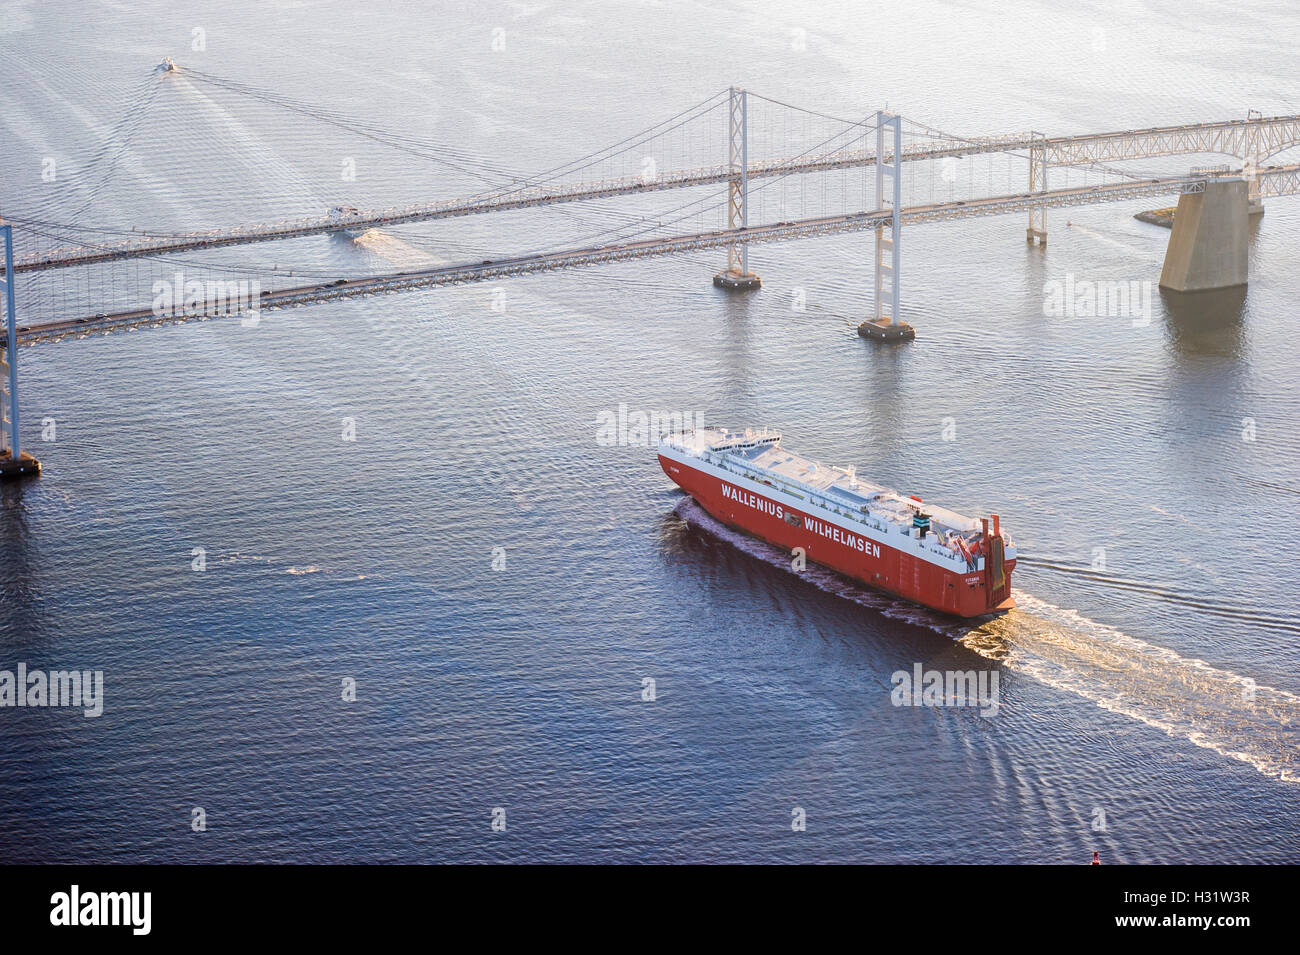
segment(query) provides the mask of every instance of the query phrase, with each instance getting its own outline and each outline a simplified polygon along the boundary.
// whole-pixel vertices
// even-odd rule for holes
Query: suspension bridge
[[[483,196],[369,211],[350,210],[346,213],[176,235],[143,235],[90,247],[72,247],[17,257],[15,271],[37,271],[130,258],[318,235],[347,229],[378,228],[442,219],[644,193],[732,183],[738,172],[729,163],[657,174],[566,184],[521,185]],[[1033,158],[1029,192],[1046,180],[1040,169],[1186,154],[1220,153],[1245,157],[1254,171],[1264,158],[1300,143],[1300,117],[1286,116],[1060,137],[1012,136],[905,146],[900,157],[906,162],[965,157],[982,153],[1028,151]],[[746,165],[743,171],[748,180],[875,166],[877,153],[869,150],[840,150],[827,155],[785,157]],[[1153,182],[1146,195],[1160,194],[1161,186]],[[888,151],[882,159],[887,164],[893,161]]]
[[[435,142],[389,131],[219,77],[166,64],[152,80],[190,90],[209,87],[314,121],[490,183],[490,189],[441,200],[361,208],[342,202],[325,212],[251,224],[192,230],[91,225],[56,208],[10,211],[0,231],[4,247],[3,302],[7,332],[0,370],[4,449],[0,452],[0,473],[25,475],[40,468],[18,445],[17,346],[100,332],[335,300],[714,249],[727,249],[726,264],[713,283],[731,291],[758,289],[762,282],[749,265],[749,246],[869,230],[875,234],[873,315],[859,327],[865,338],[909,340],[914,332],[900,316],[901,227],[1020,212],[1027,215],[1026,241],[1046,246],[1048,209],[1167,195],[1181,197],[1160,284],[1180,291],[1245,283],[1245,217],[1267,197],[1300,193],[1300,164],[1264,165],[1270,158],[1300,144],[1300,116],[1274,116],[1052,137],[1037,132],[962,137],[885,110],[857,119],[835,117],[732,87],[618,143],[539,173],[523,175],[481,163]],[[339,277],[310,264],[287,268],[211,260],[210,251],[269,243],[289,244],[313,237],[395,230],[443,220],[573,206],[620,222],[557,247],[391,271],[375,267]],[[1113,163],[1209,153],[1236,157],[1242,165],[1196,169],[1181,175],[1140,173]],[[182,267],[193,277],[164,305],[143,302],[149,278],[177,273]],[[623,211],[619,206],[675,191],[697,196],[667,210]],[[253,295],[240,295],[233,275],[252,282]],[[16,301],[34,318],[16,319]],[[984,156],[986,177],[973,164]],[[121,270],[134,264],[135,281]],[[774,185],[782,195],[768,204]]]

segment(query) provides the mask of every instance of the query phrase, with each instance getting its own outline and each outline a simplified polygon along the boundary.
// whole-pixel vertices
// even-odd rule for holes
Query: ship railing
[[[888,535],[892,526],[899,533],[912,539],[909,526],[895,522],[884,522],[869,511],[858,513],[848,510],[804,485],[789,481],[777,475],[737,466],[724,455],[706,451],[703,459],[737,476],[759,483],[765,483],[774,488],[815,505],[822,509],[874,530],[883,535]],[[959,555],[947,549],[922,543],[921,548],[957,563],[966,563]]]
[[[782,438],[780,432],[762,432],[742,435],[738,434],[733,435],[729,434],[707,446],[709,450],[717,452],[736,450],[748,450],[763,446],[773,446]]]
[[[790,482],[776,475],[738,466],[725,456],[707,451],[705,459],[727,471],[740,477],[759,483],[765,483],[774,488],[816,505],[824,510],[838,515],[886,535],[890,533],[889,526],[896,528],[897,532],[911,540],[916,540],[919,550],[926,551],[964,570],[968,564],[962,556],[948,548],[934,545],[927,541],[912,538],[910,525],[899,522],[892,522],[887,526],[868,512],[856,513],[847,510],[805,486]],[[799,491],[806,492],[807,498]]]
[[[703,452],[703,459],[737,476],[761,483],[765,482],[774,487],[798,497],[803,498],[804,494],[797,492],[809,490],[768,472],[760,473],[755,469],[738,466],[728,457],[710,449]]]

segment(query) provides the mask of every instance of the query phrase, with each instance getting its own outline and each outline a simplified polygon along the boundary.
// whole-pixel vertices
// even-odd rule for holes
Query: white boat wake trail
[[[357,247],[392,264],[405,268],[425,268],[448,263],[444,260],[397,237],[378,229],[367,229],[353,240]]]
[[[799,576],[821,589],[898,619],[944,634],[975,652],[1056,689],[1074,693],[1111,712],[1122,714],[1196,745],[1246,763],[1265,775],[1290,783],[1300,782],[1300,695],[1254,683],[1251,679],[1154,645],[1018,590],[1014,591],[1019,609],[983,622],[960,622],[871,590],[829,570],[811,564]],[[720,524],[689,497],[676,507],[678,517],[793,575],[786,552]]]

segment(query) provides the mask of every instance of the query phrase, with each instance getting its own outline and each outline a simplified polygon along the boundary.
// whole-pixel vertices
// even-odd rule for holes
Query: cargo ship
[[[735,431],[708,428],[663,435],[657,455],[665,473],[717,520],[789,551],[801,547],[806,558],[870,586],[940,612],[961,617],[975,617],[1009,610],[1015,606],[1010,587],[1017,553],[997,514],[976,520],[859,479],[854,469],[826,466],[784,450],[781,432],[766,429]]]

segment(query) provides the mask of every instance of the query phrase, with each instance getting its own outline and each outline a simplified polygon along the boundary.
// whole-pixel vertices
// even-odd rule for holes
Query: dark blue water
[[[764,290],[740,299],[711,288],[717,253],[271,312],[254,329],[227,319],[39,345],[21,352],[24,439],[46,467],[39,481],[5,488],[0,516],[0,667],[102,669],[106,700],[99,719],[60,709],[0,709],[0,849],[10,861],[714,861],[1083,862],[1097,848],[1106,862],[1295,862],[1300,854],[1300,595],[1288,531],[1300,518],[1294,336],[1300,206],[1276,198],[1257,227],[1245,299],[1187,305],[1155,295],[1150,323],[1045,318],[1042,287],[1052,279],[1155,280],[1168,233],[1130,218],[1152,201],[1053,212],[1050,252],[1025,249],[1020,215],[909,230],[903,302],[919,340],[900,350],[872,350],[852,329],[870,307],[868,236],[752,248]],[[1092,9],[942,7],[871,27],[855,9],[672,6],[611,14],[601,5],[453,8],[432,29],[423,6],[209,9],[208,14],[32,3],[7,21],[0,103],[10,139],[0,212],[186,228],[470,193],[483,183],[205,84],[152,88],[161,56],[456,147],[498,169],[539,169],[628,135],[733,82],[836,115],[860,115],[883,103],[959,132],[1099,129],[1297,110],[1284,80],[1294,14],[1279,6],[1247,31],[1226,11],[1155,4],[1110,23]],[[784,429],[790,448],[969,513],[999,512],[1021,547],[1016,612],[996,621],[957,623],[880,597],[719,527],[671,487],[649,447],[600,445],[596,419],[622,404]],[[547,246],[620,223],[619,212],[598,206],[225,252],[202,260],[347,275]],[[997,669],[1001,709],[894,707],[890,674],[919,664],[934,670]],[[167,263],[31,279],[24,315],[106,291],[136,302]],[[997,24],[1029,24],[1045,48],[1025,86],[1023,44]],[[1208,63],[1196,53],[1218,28],[1251,37]],[[67,190],[38,178],[46,152],[66,158]],[[766,220],[787,218],[808,195],[770,196]],[[343,183],[338,161],[351,154],[366,173]],[[208,49],[187,49],[201,23]]]

